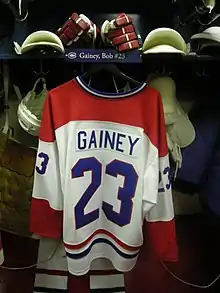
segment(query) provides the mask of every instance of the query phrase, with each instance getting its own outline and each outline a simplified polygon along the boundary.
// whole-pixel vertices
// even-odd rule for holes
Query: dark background
[[[19,84],[25,91],[29,90],[29,84],[34,82],[37,77],[33,74],[33,70],[39,71],[40,65],[38,60],[22,60],[14,52],[13,45],[13,41],[17,41],[20,45],[30,33],[42,29],[54,32],[62,25],[73,12],[83,13],[87,16],[100,28],[105,19],[112,20],[118,13],[125,12],[132,16],[136,28],[144,41],[147,34],[152,30],[159,27],[168,27],[173,28],[180,32],[187,43],[193,34],[204,30],[207,26],[202,26],[197,22],[190,21],[187,25],[182,26],[178,26],[178,17],[183,22],[194,10],[195,5],[203,0],[169,0],[123,1],[119,2],[114,0],[110,2],[102,1],[78,1],[63,0],[59,1],[33,0],[29,5],[29,14],[26,21],[13,23],[13,18],[9,9],[4,5],[0,3],[0,36],[3,31],[7,32],[7,36],[0,40],[0,56],[8,56],[14,60],[10,60],[11,70],[11,75],[13,82]],[[211,59],[188,57],[182,58],[171,55],[170,58],[158,56],[145,56],[143,64],[120,65],[120,68],[127,73],[141,80],[146,80],[147,75],[151,72],[166,67],[166,71],[172,71],[173,76],[178,83],[180,87],[196,88],[197,95],[201,92],[202,96],[207,89],[207,86],[201,87],[200,80],[197,73],[202,73],[205,66],[207,81],[211,82],[209,88],[216,92],[215,86],[218,75],[219,58]],[[51,70],[47,77],[49,88],[52,88],[72,78],[76,75],[80,73],[80,65],[74,64],[70,62],[66,62],[58,58],[54,58],[49,55],[48,60],[44,60],[43,66],[45,71]],[[220,18],[211,24],[212,26],[220,24]],[[211,73],[212,77],[208,78]],[[220,4],[219,0],[216,2]]]

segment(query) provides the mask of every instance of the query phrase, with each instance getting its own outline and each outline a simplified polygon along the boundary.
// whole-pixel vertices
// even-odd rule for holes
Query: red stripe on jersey
[[[30,220],[30,231],[43,237],[56,238],[54,239],[60,238],[62,234],[63,220],[63,212],[61,211],[55,210],[51,208],[48,201],[43,199],[39,199],[32,197],[31,207]]]
[[[142,128],[152,143],[158,149],[160,158],[167,155],[168,151],[164,120],[163,108],[160,95],[157,91],[148,87],[145,87],[140,91],[126,98],[109,99],[103,98],[96,98],[93,94],[86,91],[86,88],[82,88],[76,80],[72,80],[50,91],[44,109],[42,120],[40,135],[40,140],[48,142],[53,142],[55,138],[54,131],[58,128],[66,124],[71,121],[78,121],[82,120],[87,121],[104,121],[117,123]]]
[[[40,132],[40,138],[42,141],[49,142],[53,142],[55,139],[54,124],[52,115],[51,102],[49,95],[48,96],[45,102],[43,111],[42,116],[42,120]]]
[[[175,224],[174,219],[173,219],[169,221],[147,222],[145,224],[145,232],[147,233],[146,238],[151,248],[155,253],[160,260],[167,261],[177,261],[178,259],[178,250],[176,237]]]
[[[93,233],[84,241],[78,244],[68,244],[64,243],[65,247],[69,249],[75,250],[80,249],[87,245],[95,236],[99,234],[103,234],[108,236],[114,240],[118,245],[127,250],[132,251],[136,251],[141,248],[139,247],[141,246],[130,246],[123,242],[118,239],[115,235],[108,231],[104,229],[98,229]]]

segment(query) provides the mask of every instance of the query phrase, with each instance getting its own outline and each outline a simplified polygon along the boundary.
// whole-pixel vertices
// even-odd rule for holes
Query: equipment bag
[[[10,133],[8,113],[9,107],[8,108],[9,85],[9,70],[7,64],[3,64],[3,70],[2,74],[4,83],[5,101],[5,123],[2,131],[0,134],[0,229],[10,231],[10,232],[24,236],[30,236],[29,227],[29,218],[32,189],[34,168],[35,164],[36,150],[27,147],[14,140]]]

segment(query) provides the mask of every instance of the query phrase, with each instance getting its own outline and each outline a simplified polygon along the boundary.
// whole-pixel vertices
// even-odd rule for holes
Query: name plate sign
[[[114,49],[75,49],[65,53],[65,58],[69,60],[66,60],[71,62],[86,63],[86,62],[93,63],[112,63],[110,62],[119,63],[141,63],[142,61],[141,56],[141,52],[137,50],[129,51],[131,52],[121,53],[119,52]]]

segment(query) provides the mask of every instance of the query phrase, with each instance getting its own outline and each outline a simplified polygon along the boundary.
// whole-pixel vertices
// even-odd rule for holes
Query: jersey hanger
[[[86,73],[82,76],[86,78],[90,77],[95,74],[103,70],[107,71],[111,73],[115,76],[121,77],[123,79],[136,85],[140,85],[140,82],[128,76],[119,70],[117,66],[116,65],[111,63],[106,63],[108,64],[91,64],[88,69]]]
[[[25,21],[28,16],[28,11],[25,11],[25,13],[23,16],[22,14],[21,1],[19,1],[19,6],[17,10],[14,4],[13,4],[11,0],[0,0],[3,4],[7,5],[8,7],[11,11],[16,20],[20,22]]]
[[[40,70],[38,71],[35,70],[33,71],[37,77],[44,77],[51,71],[44,71],[43,68],[43,63],[41,59],[40,61]]]

